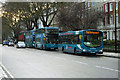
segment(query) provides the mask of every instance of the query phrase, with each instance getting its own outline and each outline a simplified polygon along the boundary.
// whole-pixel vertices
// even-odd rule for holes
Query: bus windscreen
[[[103,40],[102,36],[102,32],[98,32],[97,30],[97,32],[91,31],[85,31],[83,37],[84,37],[83,40],[84,45],[88,47],[98,47],[102,45],[102,38]]]

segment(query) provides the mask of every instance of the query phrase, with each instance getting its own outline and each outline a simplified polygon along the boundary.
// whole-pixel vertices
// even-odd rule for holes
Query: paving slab
[[[120,58],[120,53],[108,52],[104,52],[103,55],[109,57],[111,57]]]

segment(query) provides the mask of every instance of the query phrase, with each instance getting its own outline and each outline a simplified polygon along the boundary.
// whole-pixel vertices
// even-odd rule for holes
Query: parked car
[[[19,41],[16,45],[16,48],[25,48],[26,46],[24,42]]]
[[[7,40],[3,40],[3,46],[6,45],[8,45],[8,41]]]
[[[8,44],[8,46],[14,46],[14,42],[13,41],[9,41]]]

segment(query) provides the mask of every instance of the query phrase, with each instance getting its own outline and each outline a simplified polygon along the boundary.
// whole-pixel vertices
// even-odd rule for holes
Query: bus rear
[[[24,41],[25,37],[24,36],[24,32],[20,32],[18,37],[18,41]]]
[[[46,48],[49,49],[58,49],[58,34],[59,32],[57,27],[46,27]]]

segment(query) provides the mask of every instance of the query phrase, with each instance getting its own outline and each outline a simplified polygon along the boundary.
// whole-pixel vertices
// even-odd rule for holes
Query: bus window
[[[73,35],[73,43],[75,44],[79,44],[79,42],[78,35]]]
[[[66,44],[66,37],[65,36],[61,36],[61,44]]]
[[[35,41],[35,35],[33,35],[33,41]]]

